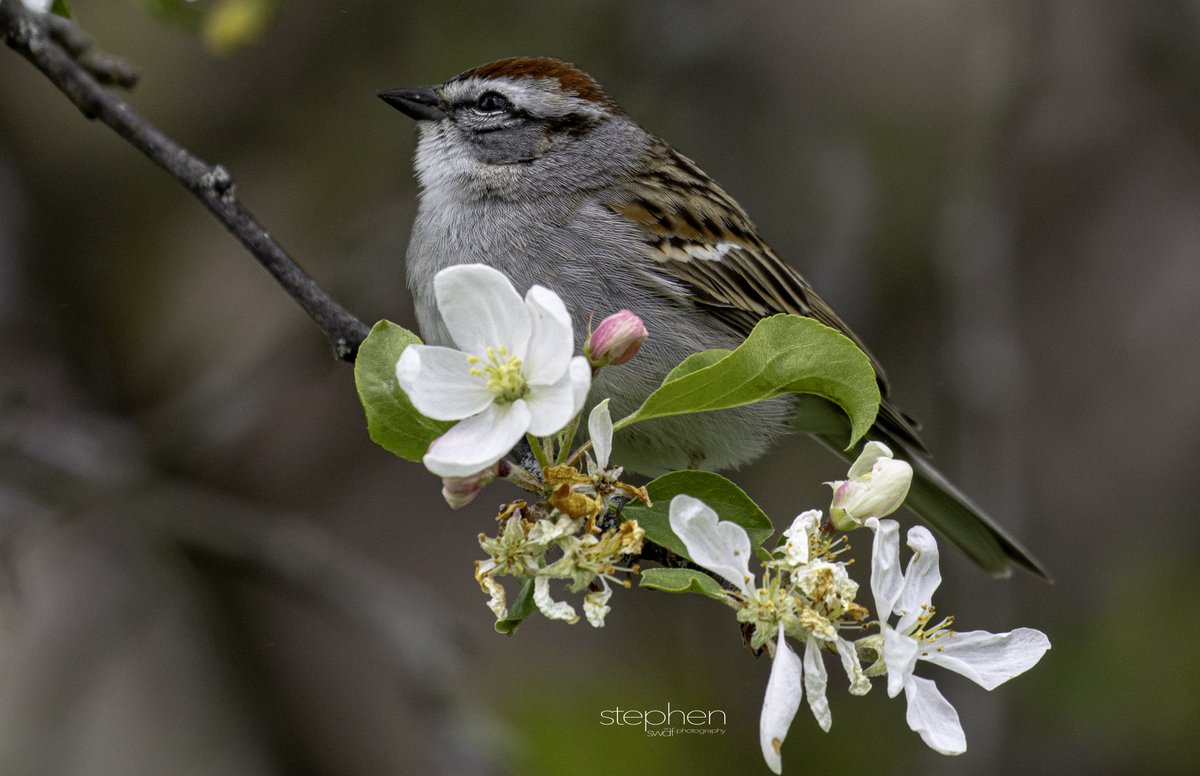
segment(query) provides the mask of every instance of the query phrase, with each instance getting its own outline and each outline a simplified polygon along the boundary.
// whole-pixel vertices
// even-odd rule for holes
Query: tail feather
[[[914,479],[907,501],[908,505],[936,530],[943,534],[961,548],[977,563],[997,576],[1008,576],[1011,572],[1010,561],[1049,581],[1053,581],[1046,568],[1021,544],[977,506],[926,459],[913,456]]]

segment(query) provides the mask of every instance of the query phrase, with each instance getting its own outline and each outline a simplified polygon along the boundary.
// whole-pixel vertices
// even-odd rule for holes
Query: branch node
[[[207,196],[214,197],[225,203],[233,203],[236,199],[236,187],[228,171],[223,166],[218,164],[213,167],[201,177],[199,183],[201,191]]]
[[[354,363],[358,349],[362,339],[356,341],[347,339],[343,337],[338,337],[334,343],[334,353],[337,360]]]
[[[80,57],[80,64],[102,84],[128,90],[134,89],[141,77],[140,70],[130,62],[118,56],[98,51],[93,51]]]

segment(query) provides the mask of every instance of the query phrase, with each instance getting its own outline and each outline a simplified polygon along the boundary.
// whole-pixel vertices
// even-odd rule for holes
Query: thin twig
[[[71,22],[47,14],[28,11],[19,0],[0,0],[0,32],[9,46],[20,53],[53,82],[86,117],[103,122],[188,188],[218,219],[235,236],[328,337],[338,358],[353,362],[359,345],[370,331],[367,325],[342,307],[308,276],[237,201],[234,183],[225,167],[205,163],[175,142],[103,87],[98,79],[129,86],[136,80],[136,70],[122,60],[91,51],[90,38]]]
[[[45,14],[44,19],[48,33],[53,41],[59,45],[100,83],[129,90],[135,86],[140,78],[140,71],[132,64],[123,58],[93,49],[94,42],[91,36],[70,20],[51,14]]]

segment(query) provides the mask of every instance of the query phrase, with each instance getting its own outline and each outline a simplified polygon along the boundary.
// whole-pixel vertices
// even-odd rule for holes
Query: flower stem
[[[562,438],[560,447],[558,452],[556,464],[564,464],[573,444],[582,415],[582,411],[573,418],[573,419],[566,429]]]
[[[637,411],[617,421],[613,425],[613,434],[615,435],[617,431],[629,426],[639,419]]]
[[[547,468],[549,467],[549,461],[543,446],[541,440],[526,432],[526,438],[536,460],[541,468],[543,477]]]
[[[510,462],[508,474],[504,475],[502,478],[528,491],[539,494],[542,490],[542,482],[525,469],[517,465]]]
[[[567,465],[573,466],[577,466],[585,453],[592,448],[592,442],[589,440],[573,453],[566,462]],[[613,428],[613,436],[620,430],[630,425],[639,419],[636,412],[614,423]],[[579,421],[577,417],[576,423]]]

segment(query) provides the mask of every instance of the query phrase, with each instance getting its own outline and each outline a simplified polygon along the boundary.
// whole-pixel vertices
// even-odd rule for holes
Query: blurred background
[[[230,168],[242,200],[314,277],[360,318],[414,325],[402,259],[415,206],[413,125],[374,97],[383,88],[430,84],[502,55],[551,54],[588,69],[638,121],[689,155],[739,199],[780,254],[802,269],[888,366],[898,402],[922,420],[939,464],[1036,553],[1057,579],[1051,586],[1025,573],[994,581],[946,547],[939,607],[965,628],[1039,627],[1054,645],[1037,669],[990,693],[943,671],[935,678],[961,714],[970,750],[951,760],[926,749],[882,690],[854,700],[831,678],[834,730],[825,736],[802,708],[783,751],[788,773],[1194,773],[1200,770],[1200,583],[1200,479],[1200,4],[1193,0],[908,0],[896,3],[802,3],[791,0],[344,2],[75,0],[75,16],[105,50],[131,58],[145,74],[129,103],[201,158]],[[512,638],[497,635],[471,569],[496,503],[518,495],[502,482],[460,513],[445,508],[436,479],[370,443],[348,368],[282,291],[184,189],[105,128],[88,122],[20,56],[2,51],[0,67],[0,774],[426,774],[763,773],[757,719],[770,664],[747,653],[726,609],[706,599],[617,590],[603,631],[531,618]],[[782,526],[804,508],[823,505],[844,464],[802,439],[735,476]],[[724,736],[657,738],[600,724],[601,710],[664,707],[724,710]]]

